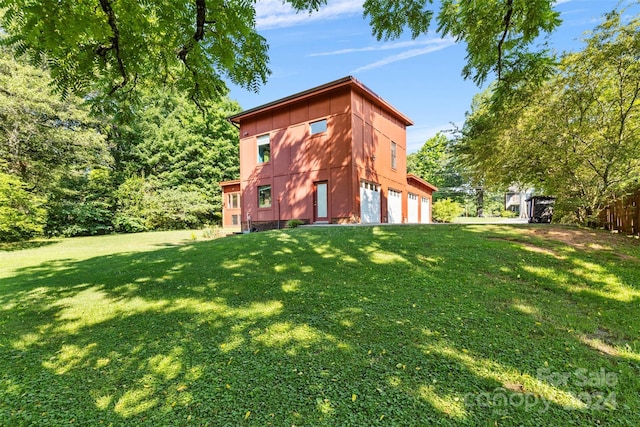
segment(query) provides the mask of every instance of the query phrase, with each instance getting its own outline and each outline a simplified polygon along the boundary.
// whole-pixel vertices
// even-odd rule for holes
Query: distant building
[[[527,201],[526,201],[533,193],[533,189],[527,189],[523,190],[515,186],[511,186],[505,194],[505,210],[509,210],[516,213],[519,217],[524,219],[529,218],[528,214]]]
[[[282,227],[288,219],[299,219],[307,223],[427,223],[431,221],[432,194],[438,188],[416,176],[406,174],[406,130],[413,122],[353,77],[349,76],[234,115],[230,119],[240,130],[240,180],[221,183],[225,197],[239,197],[240,213],[227,198],[223,204],[224,226],[232,225],[239,214],[243,230]]]

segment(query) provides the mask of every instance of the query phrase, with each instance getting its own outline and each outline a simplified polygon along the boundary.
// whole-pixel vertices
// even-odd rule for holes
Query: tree
[[[21,209],[14,209],[14,213],[27,212],[33,217],[21,220],[15,217],[14,237],[29,238],[40,233],[73,235],[80,234],[94,234],[109,227],[109,212],[95,200],[91,202],[95,188],[85,184],[93,169],[109,168],[111,161],[104,132],[105,123],[91,116],[83,101],[72,95],[63,100],[51,93],[50,79],[46,70],[22,64],[13,58],[12,53],[5,48],[0,50],[0,155],[3,160],[0,170],[20,183],[13,196],[23,200]]]
[[[32,192],[28,191],[27,186],[22,180],[15,176],[0,172],[0,242],[4,242],[17,241],[27,239],[42,233],[46,217],[46,212],[42,207],[43,200]]]
[[[445,135],[440,132],[425,142],[418,152],[407,155],[407,172],[418,176],[439,187],[443,184],[445,179],[444,172],[447,167],[450,159],[447,152],[448,140]]]
[[[36,2],[29,0],[0,0],[0,10],[5,10],[0,23],[9,36],[7,41],[37,64],[48,63],[56,86],[63,95],[71,92],[84,95],[91,92],[93,101],[103,101],[103,95],[125,97],[135,94],[136,87],[161,87],[168,84],[176,86],[198,103],[205,99],[216,99],[226,93],[225,78],[241,86],[257,91],[269,75],[266,40],[256,32],[254,0],[244,1],[211,2],[206,0],[147,1],[104,0],[85,2],[73,0],[47,0]],[[530,73],[522,72],[534,68],[546,58],[544,51],[530,53],[529,49],[541,32],[551,32],[559,23],[558,12],[553,10],[554,0],[479,0],[473,1],[443,0],[437,17],[438,31],[467,44],[467,63],[462,74],[481,83],[494,71],[500,80],[509,74],[523,77]],[[407,28],[414,38],[427,32],[435,13],[428,0],[365,0],[364,13],[370,20],[373,33],[378,39],[394,39]],[[283,0],[299,11],[316,11],[328,0]]]
[[[634,17],[626,26],[621,23],[621,12],[615,11],[607,15],[605,22],[597,27],[588,38],[584,50],[564,55],[554,77],[535,90],[529,99],[511,101],[499,111],[493,108],[491,93],[485,93],[474,102],[474,109],[468,117],[457,145],[457,153],[478,179],[491,184],[517,184],[534,186],[558,197],[556,211],[567,218],[583,223],[592,222],[599,211],[615,197],[639,187],[640,161],[637,155],[640,145],[640,41],[639,37],[640,19]]]
[[[170,84],[182,89],[195,100],[217,98],[226,93],[225,77],[242,86],[255,90],[268,77],[266,40],[255,31],[255,12],[251,1],[208,2],[204,0],[186,1],[151,1],[99,0],[95,2],[84,2],[69,0],[33,2],[29,0],[1,0],[0,8],[5,10],[2,25],[9,35],[8,41],[37,64],[48,63],[56,86],[63,96],[70,92],[84,94],[94,91],[99,95],[125,95],[141,84],[159,87]]]
[[[450,150],[451,141],[442,133],[437,133],[436,135],[425,142],[418,152],[407,155],[407,172],[414,174],[438,187],[438,192],[434,193],[434,200],[449,198],[461,203],[465,203],[465,199],[468,198],[467,182],[461,173]]]
[[[17,176],[28,185],[43,193],[59,174],[78,167],[83,168],[94,163],[105,165],[109,164],[109,156],[103,132],[103,123],[90,115],[82,100],[75,97],[69,97],[63,100],[52,94],[50,88],[51,81],[46,70],[22,64],[13,58],[12,52],[6,49],[0,49],[0,157],[6,162],[0,166],[0,170]]]
[[[225,118],[241,110],[237,102],[223,98],[217,101],[205,101],[206,115],[189,101],[186,96],[173,89],[145,89],[139,107],[132,111],[137,119],[132,122],[125,121],[115,124],[110,139],[113,147],[119,184],[130,178],[143,177],[154,177],[154,190],[171,189],[199,193],[211,207],[208,217],[210,222],[216,221],[222,208],[220,181],[235,179],[239,174],[239,143],[237,129]]]
[[[113,231],[113,186],[114,182],[109,169],[97,167],[87,170],[69,171],[59,177],[49,191],[46,207],[48,212],[47,224],[45,231],[47,235],[52,236],[62,235],[68,237],[86,235],[106,234]]]

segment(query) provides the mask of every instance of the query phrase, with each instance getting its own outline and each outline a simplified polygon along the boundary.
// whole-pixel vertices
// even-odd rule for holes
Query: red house
[[[349,76],[234,115],[230,119],[240,130],[240,180],[221,183],[225,199],[223,206],[223,227],[233,227],[234,215],[240,215],[242,230],[280,228],[290,219],[299,219],[307,223],[430,223],[432,194],[437,188],[416,176],[406,174],[406,127],[412,125],[412,121],[353,77]],[[240,212],[231,212],[235,205],[229,202],[234,193],[239,197]]]

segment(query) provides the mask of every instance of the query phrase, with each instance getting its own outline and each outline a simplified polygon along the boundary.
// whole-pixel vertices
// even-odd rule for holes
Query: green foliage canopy
[[[256,92],[269,75],[266,40],[256,31],[255,14],[255,0],[234,0],[215,2],[204,0],[146,1],[104,0],[89,2],[70,0],[47,0],[36,2],[29,0],[0,0],[0,10],[4,11],[0,23],[8,34],[7,42],[38,64],[48,63],[56,86],[63,95],[69,92],[85,94],[93,91],[93,98],[98,100],[104,95],[129,96],[137,85],[160,87],[170,83],[197,101],[219,98],[227,92],[225,79]],[[559,23],[558,13],[553,8],[554,0],[443,0],[437,14],[438,30],[443,36],[451,36],[467,45],[467,63],[462,74],[480,83],[492,72],[500,77],[523,67],[532,69],[546,57],[544,52],[530,52],[530,47],[541,32],[551,32]],[[364,14],[370,21],[373,34],[379,39],[395,39],[408,29],[413,39],[428,32],[430,24],[436,13],[429,0],[364,0]],[[296,10],[313,12],[325,5],[327,0],[283,0]]]
[[[213,212],[221,212],[221,190],[218,183],[225,180],[236,179],[239,173],[239,143],[237,129],[225,118],[240,111],[240,105],[225,98],[215,101],[204,101],[206,114],[201,111],[184,95],[169,89],[148,89],[143,92],[140,104],[133,112],[137,118],[134,122],[121,122],[114,127],[110,140],[114,145],[116,164],[121,182],[131,177],[152,177],[157,181],[151,186],[156,189],[178,188],[186,192],[194,191],[202,194]]]
[[[225,118],[241,109],[239,105],[224,98],[216,102],[203,101],[205,113],[189,100],[188,96],[170,88],[140,90],[138,102],[112,102],[116,109],[128,109],[128,114],[102,119],[92,116],[83,100],[72,95],[62,100],[51,92],[51,82],[47,70],[22,64],[14,58],[9,50],[3,49],[0,53],[0,170],[13,180],[19,180],[22,193],[11,193],[13,198],[20,196],[20,209],[8,205],[4,224],[18,234],[11,239],[39,234],[71,236],[102,234],[116,230],[126,232],[159,229],[193,227],[215,222],[221,209],[220,181],[236,178],[239,170],[237,131]],[[36,208],[27,208],[27,201],[45,213],[33,218],[37,226],[28,226],[29,232],[18,232],[21,226],[15,215],[21,212],[36,213]],[[122,184],[140,179],[143,185],[130,187]],[[136,197],[143,197],[142,209],[135,208]]]
[[[19,63],[7,49],[0,49],[0,157],[5,161],[0,167],[2,171],[19,176],[24,182],[42,191],[61,173],[74,168],[83,168],[92,163],[107,165],[110,161],[103,131],[104,123],[89,115],[88,109],[83,107],[81,98],[72,97],[62,100],[51,93],[50,87],[51,81],[46,71]]]
[[[640,102],[640,19],[636,16],[626,24],[622,23],[620,10],[607,14],[605,22],[598,26],[586,40],[586,46],[581,52],[565,54],[553,77],[524,100],[512,100],[500,110],[493,108],[495,99],[490,91],[475,99],[472,112],[467,118],[456,152],[469,169],[473,171],[476,179],[495,185],[508,185],[512,183],[534,186],[558,197],[556,212],[579,223],[592,222],[600,210],[616,197],[640,186]]]
[[[0,242],[16,241],[30,238],[43,232],[46,219],[46,211],[42,207],[43,200],[32,192],[28,191],[26,184],[16,176],[0,172]]]
[[[71,0],[51,1],[1,0],[0,9],[6,10],[1,24],[10,36],[7,41],[37,64],[48,63],[56,86],[62,94],[73,92],[82,94],[97,90],[99,94],[125,94],[139,83],[154,86],[172,84],[190,94],[195,100],[217,98],[227,93],[223,77],[254,91],[268,76],[266,41],[255,30],[255,13],[252,2],[234,0],[222,2],[192,1],[148,1],[102,0],[91,2]]]

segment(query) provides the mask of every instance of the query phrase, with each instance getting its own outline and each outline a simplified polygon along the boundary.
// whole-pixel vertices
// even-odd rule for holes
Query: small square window
[[[232,215],[232,225],[239,225],[239,215]]]
[[[258,189],[258,207],[261,208],[266,208],[271,207],[271,187],[272,186],[269,185],[265,186],[259,186]]]
[[[328,120],[324,119],[323,120],[317,121],[310,123],[311,136],[312,135],[317,134],[319,133],[326,132],[327,128],[327,121]]]
[[[262,135],[257,138],[258,152],[258,163],[264,163],[270,161],[270,138],[268,134],[266,135]]]

